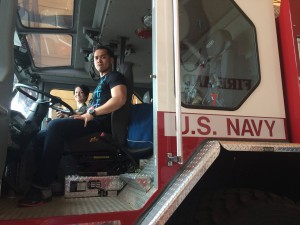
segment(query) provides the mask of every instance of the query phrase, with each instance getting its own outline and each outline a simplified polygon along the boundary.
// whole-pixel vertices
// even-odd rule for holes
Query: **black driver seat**
[[[134,149],[130,149],[126,146],[128,126],[132,104],[133,84],[133,80],[132,63],[124,62],[120,67],[119,71],[124,75],[127,83],[127,100],[125,105],[118,110],[112,113],[111,118],[111,128],[112,132],[111,134],[103,133],[95,133],[70,141],[66,145],[66,150],[67,154],[71,154],[76,160],[79,167],[79,173],[97,173],[100,171],[105,171],[109,175],[113,175],[127,172],[129,167],[133,165],[137,166],[138,159],[147,158],[152,155],[152,148]]]

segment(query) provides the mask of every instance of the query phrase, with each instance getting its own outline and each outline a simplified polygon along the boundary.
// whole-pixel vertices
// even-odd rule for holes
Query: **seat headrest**
[[[119,70],[118,71],[123,74],[126,78],[129,77],[131,78],[133,76],[132,73],[133,73],[132,70],[133,63],[128,62],[124,62],[119,66]]]
[[[133,68],[133,63],[128,62],[124,62],[119,66],[118,70],[121,74],[122,73],[125,78],[127,85],[127,89],[128,97],[130,97],[130,99],[133,92],[133,73],[132,66]]]
[[[231,44],[232,38],[230,33],[226,30],[218,30],[208,37],[208,38],[205,45],[206,51],[208,58],[212,58],[215,57],[228,48]]]
[[[118,145],[119,146],[123,146],[126,144],[127,134],[127,128],[130,115],[130,110],[133,91],[133,72],[132,68],[133,64],[129,62],[124,62],[120,65],[119,70],[119,72],[122,73],[125,78],[127,85],[127,99],[126,104],[119,109],[113,112],[111,118],[112,140],[113,138],[114,143]]]

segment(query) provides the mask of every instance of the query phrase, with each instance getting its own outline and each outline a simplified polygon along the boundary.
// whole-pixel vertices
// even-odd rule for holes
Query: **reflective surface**
[[[192,108],[215,108],[233,110],[239,107],[246,98],[254,89],[258,84],[260,77],[256,39],[256,35],[254,26],[241,10],[231,1],[210,0],[194,1],[179,1],[180,9],[179,15],[180,23],[181,76],[181,80],[182,102],[185,107]]]

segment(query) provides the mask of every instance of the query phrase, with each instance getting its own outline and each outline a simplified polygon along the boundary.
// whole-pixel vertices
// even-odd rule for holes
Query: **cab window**
[[[188,108],[198,108],[234,110],[241,106],[242,104],[259,83],[260,75],[255,27],[249,19],[233,1],[227,0],[190,0],[186,1],[179,1],[180,41],[181,83],[182,105]]]
[[[20,23],[24,27],[40,31],[37,33],[32,33],[24,35],[28,44],[32,58],[35,67],[71,66],[72,43],[74,38],[69,34],[64,34],[61,32],[68,32],[73,26],[73,20],[74,0],[41,0],[37,1],[31,0],[26,1],[18,0],[18,14]],[[44,30],[52,30],[56,33],[44,33]]]
[[[30,28],[50,28],[69,29],[73,27],[73,12],[74,4],[73,0],[38,0],[40,1],[32,0],[28,0],[26,1],[22,0],[18,0],[18,14],[20,19],[23,26]]]

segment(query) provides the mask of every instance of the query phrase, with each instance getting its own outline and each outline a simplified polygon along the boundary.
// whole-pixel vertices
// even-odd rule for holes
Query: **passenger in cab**
[[[50,122],[47,128],[42,147],[39,149],[35,149],[37,156],[37,169],[34,175],[30,189],[23,198],[19,200],[19,206],[36,206],[52,200],[52,192],[50,186],[55,180],[58,166],[64,150],[64,142],[76,138],[95,132],[111,132],[111,113],[125,105],[127,93],[126,81],[123,75],[116,71],[112,71],[112,67],[114,60],[113,52],[105,46],[98,46],[93,50],[95,68],[99,73],[100,78],[98,85],[94,91],[86,113],[79,115],[74,115],[73,117],[61,118],[56,119]]]
[[[81,84],[81,85],[76,86],[73,92],[76,103],[77,109],[76,107],[75,113],[80,115],[81,114],[86,113],[87,109],[87,105],[86,102],[89,96],[89,91],[90,93],[89,87],[86,85]],[[63,118],[68,117],[68,115],[63,113],[59,111],[58,110],[56,114],[58,118]]]

